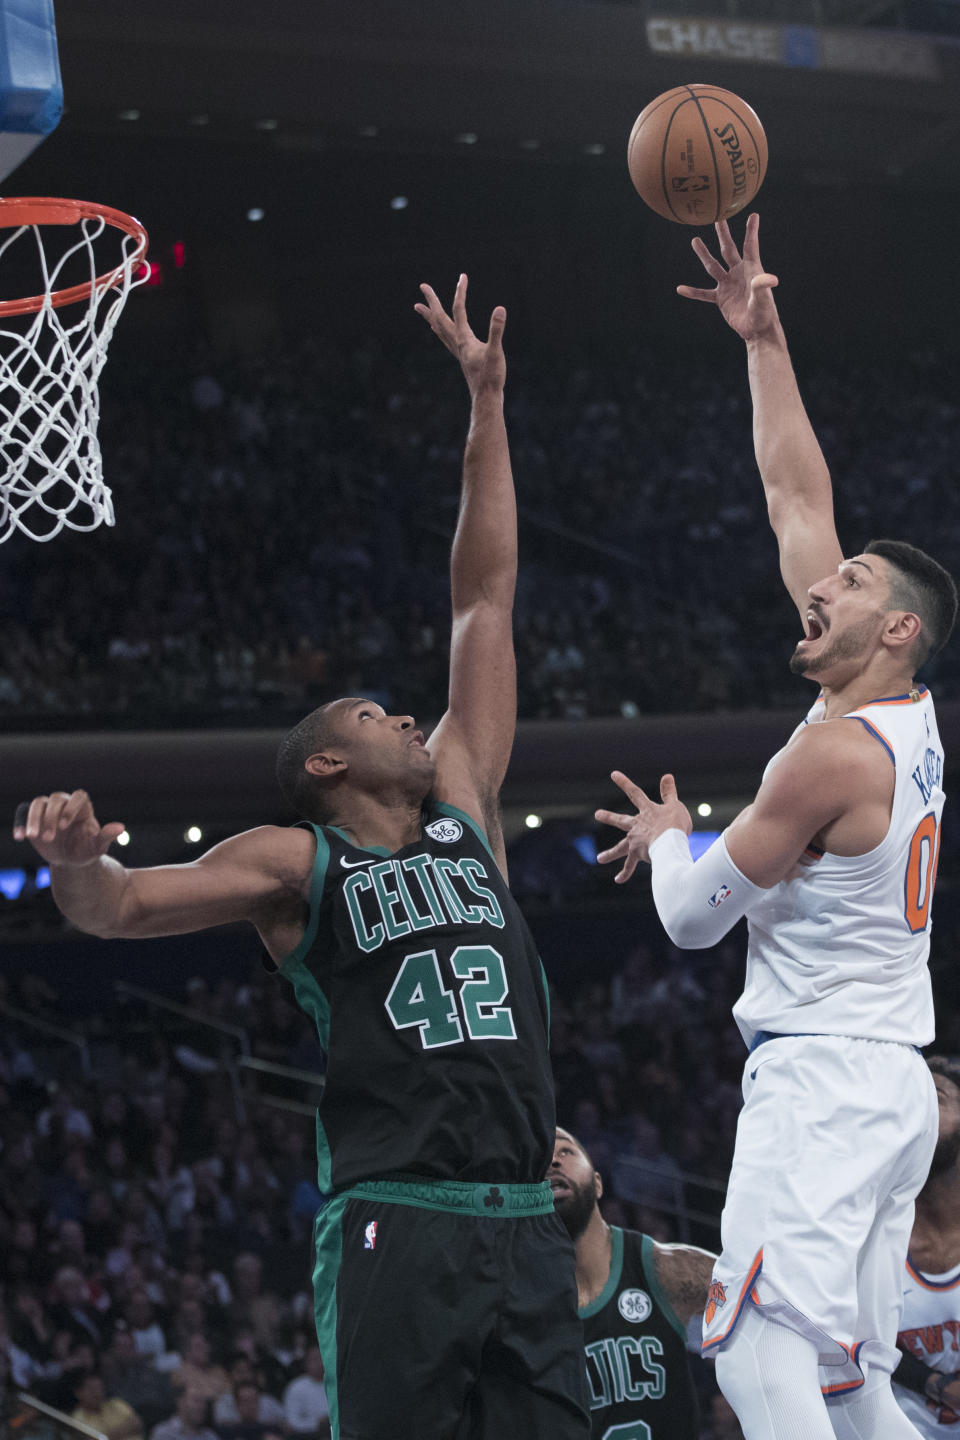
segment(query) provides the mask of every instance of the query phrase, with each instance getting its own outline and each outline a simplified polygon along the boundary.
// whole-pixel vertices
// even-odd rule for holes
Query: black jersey
[[[638,1232],[611,1227],[611,1266],[607,1283],[596,1300],[579,1311],[583,1325],[591,1410],[593,1440],[614,1436],[647,1440],[697,1440],[699,1425],[697,1400],[687,1358],[685,1332],[657,1281],[651,1238]]]
[[[426,812],[420,839],[395,852],[358,847],[338,828],[313,826],[317,842],[308,925],[299,946],[280,966],[302,1008],[314,1019],[327,1057],[327,1077],[317,1125],[319,1186],[325,1194],[369,1178],[404,1172],[435,1179],[527,1183],[543,1179],[552,1154],[555,1122],[553,1086],[548,1050],[549,1018],[545,979],[535,943],[479,828],[465,813],[434,801]]]

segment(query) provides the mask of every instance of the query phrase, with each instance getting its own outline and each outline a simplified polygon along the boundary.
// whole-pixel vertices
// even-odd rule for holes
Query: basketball
[[[766,136],[757,114],[743,99],[722,88],[701,84],[678,86],[656,97],[639,115],[630,134],[627,162],[632,182],[645,203],[664,218],[687,225],[704,226],[731,217],[752,201],[765,176],[768,154]]]

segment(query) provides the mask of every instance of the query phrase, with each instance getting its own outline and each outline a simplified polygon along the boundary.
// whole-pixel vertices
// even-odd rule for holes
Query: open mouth
[[[561,1176],[553,1176],[548,1179],[554,1196],[572,1193],[570,1185]]]
[[[416,731],[408,743],[411,746],[415,746],[419,748],[425,748],[425,737],[421,731]]]
[[[825,627],[821,619],[812,610],[807,612],[806,621],[806,628],[805,639],[809,641],[814,641],[820,638],[824,632]]]

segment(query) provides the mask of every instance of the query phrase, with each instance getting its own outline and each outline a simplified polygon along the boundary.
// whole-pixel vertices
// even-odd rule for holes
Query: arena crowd
[[[457,367],[424,335],[422,346],[390,359],[372,342],[347,352],[311,339],[285,355],[231,362],[199,352],[189,368],[121,352],[105,371],[101,438],[118,521],[94,546],[67,532],[47,547],[18,538],[0,550],[0,723],[141,723],[278,723],[335,694],[362,693],[428,719],[445,693],[448,619],[447,554],[455,518],[467,405]],[[797,704],[786,661],[798,636],[796,617],[781,591],[753,456],[746,374],[639,352],[602,364],[582,356],[511,357],[508,418],[521,514],[521,568],[516,612],[521,717],[567,717]],[[929,546],[948,568],[960,569],[960,503],[952,472],[960,438],[960,411],[945,368],[929,354],[883,366],[820,368],[800,376],[811,414],[836,478],[840,534],[855,551],[879,531]],[[927,676],[941,700],[960,693],[960,666],[954,654]]]

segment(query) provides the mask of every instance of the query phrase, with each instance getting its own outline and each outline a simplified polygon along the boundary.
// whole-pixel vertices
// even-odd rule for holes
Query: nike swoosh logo
[[[374,863],[374,859],[373,858],[356,862],[349,862],[346,858],[342,856],[340,861],[342,868],[356,868],[359,866],[365,866]]]

